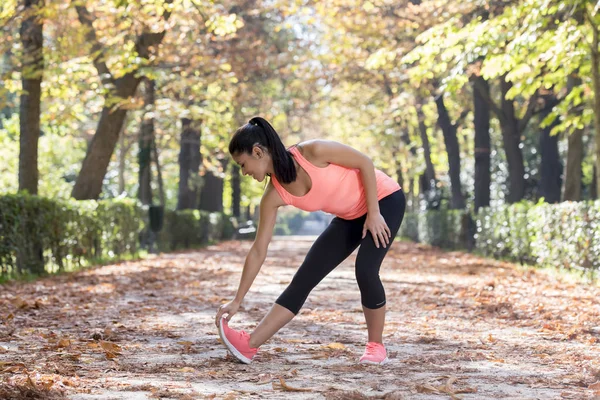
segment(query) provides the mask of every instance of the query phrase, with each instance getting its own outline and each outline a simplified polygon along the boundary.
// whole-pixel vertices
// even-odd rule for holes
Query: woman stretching
[[[250,363],[259,347],[296,316],[312,289],[360,245],[356,260],[355,271],[368,331],[368,340],[364,354],[360,359],[361,363],[382,364],[388,361],[382,340],[385,318],[386,297],[379,275],[380,266],[401,224],[405,209],[405,197],[399,185],[391,178],[375,168],[371,160],[364,154],[348,146],[332,141],[317,140],[304,142],[286,149],[273,127],[263,118],[255,117],[236,131],[229,144],[229,151],[236,163],[241,166],[242,173],[262,182],[267,175],[271,177],[261,200],[259,223],[256,238],[246,258],[239,286],[234,299],[220,307],[215,320],[221,338],[229,351],[241,362]],[[236,331],[228,326],[231,317],[237,312],[244,297],[250,288],[266,257],[276,220],[277,208],[289,204],[306,211],[322,210],[336,216],[312,246],[291,282],[253,332]]]

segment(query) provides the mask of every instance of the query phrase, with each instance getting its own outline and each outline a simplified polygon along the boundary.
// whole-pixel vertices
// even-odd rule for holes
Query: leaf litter
[[[365,366],[357,363],[366,343],[366,331],[353,271],[354,254],[315,289],[297,318],[263,346],[251,365],[238,364],[225,350],[219,340],[214,322],[216,308],[234,296],[245,255],[252,243],[231,241],[197,251],[166,254],[135,262],[122,262],[27,283],[19,282],[4,284],[0,293],[0,399],[130,398],[133,393],[145,393],[146,398],[199,399],[277,398],[286,399],[419,399],[542,398],[591,399],[600,395],[600,289],[596,286],[566,282],[540,271],[522,271],[511,264],[404,242],[395,242],[380,271],[388,297],[385,340],[391,362],[383,366]],[[289,281],[311,245],[311,239],[275,240],[270,247],[270,256],[231,325],[251,331]]]

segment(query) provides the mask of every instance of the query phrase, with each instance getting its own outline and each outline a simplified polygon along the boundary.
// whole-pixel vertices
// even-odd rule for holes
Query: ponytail
[[[270,123],[263,118],[259,117],[252,117],[248,123],[237,129],[232,138],[229,144],[229,151],[232,155],[243,152],[251,154],[253,146],[258,145],[267,150],[272,158],[275,176],[280,183],[290,183],[296,180],[297,173],[291,153],[286,149],[279,136]]]

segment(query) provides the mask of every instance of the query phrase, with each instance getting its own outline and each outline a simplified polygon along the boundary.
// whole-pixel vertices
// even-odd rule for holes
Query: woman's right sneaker
[[[231,354],[240,361],[246,364],[250,364],[254,356],[257,352],[259,348],[250,348],[249,343],[250,335],[244,331],[237,331],[228,327],[227,320],[223,317],[222,317],[219,324],[219,334],[223,342]]]

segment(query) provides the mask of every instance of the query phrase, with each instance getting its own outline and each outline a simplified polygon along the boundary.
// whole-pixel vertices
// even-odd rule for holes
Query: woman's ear
[[[263,157],[264,153],[264,152],[261,147],[257,146],[254,146],[253,149],[253,154],[255,158],[260,159]]]

